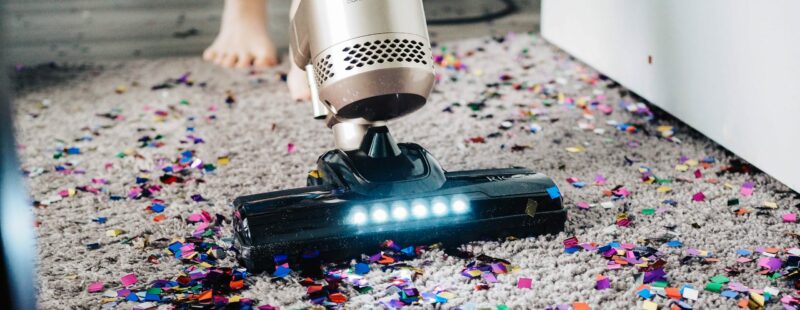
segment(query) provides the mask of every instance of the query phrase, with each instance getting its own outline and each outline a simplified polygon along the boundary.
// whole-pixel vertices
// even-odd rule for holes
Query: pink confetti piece
[[[599,104],[597,107],[598,110],[607,115],[611,114],[613,112],[613,108],[609,105],[603,104]]]
[[[120,279],[121,283],[126,287],[134,284],[137,282],[137,277],[135,274],[131,273],[131,274],[126,275],[121,278]]]
[[[695,194],[694,194],[692,198],[693,201],[703,201],[705,200],[705,196],[703,192],[699,192]]]
[[[620,196],[627,197],[631,194],[630,193],[625,187],[622,187],[612,192],[615,195]]]
[[[491,272],[485,271],[487,272],[483,272],[482,275],[483,279],[489,283],[494,283],[498,282],[498,281],[493,273]]]
[[[797,220],[797,215],[794,213],[788,213],[783,215],[783,222],[791,223],[795,223]]]
[[[293,153],[295,150],[295,145],[293,143],[289,143],[288,145],[287,143],[287,153]]]
[[[743,196],[747,197],[751,196],[753,192],[753,188],[748,188],[742,187],[740,190],[740,194]]]
[[[590,208],[590,205],[586,202],[579,202],[575,205],[580,209],[587,210]]]
[[[696,178],[702,178],[702,176],[703,176],[701,171],[699,170],[701,169],[696,169],[694,172],[695,179]]]
[[[595,178],[595,184],[600,185],[601,185],[605,184],[606,180],[606,178],[602,175],[597,175]]]
[[[98,282],[94,282],[88,285],[87,290],[90,293],[96,293],[102,291],[104,288],[104,283],[99,281]]]
[[[740,257],[735,260],[739,263],[747,263],[752,261],[753,260],[745,257]]]
[[[781,268],[782,264],[781,260],[779,258],[769,257],[763,257],[758,259],[758,264],[759,266],[768,270],[771,272],[773,272]]]
[[[530,289],[532,285],[532,279],[522,277],[518,279],[517,287],[521,289]]]

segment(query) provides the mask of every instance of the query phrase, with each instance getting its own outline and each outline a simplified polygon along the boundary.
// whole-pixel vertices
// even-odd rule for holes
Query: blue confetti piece
[[[168,248],[171,252],[176,253],[180,252],[180,248],[184,245],[180,242],[178,242],[176,241],[168,246]]]
[[[640,290],[638,294],[641,297],[645,299],[650,299],[653,295],[650,290],[645,288],[645,289]]]
[[[576,182],[572,183],[573,186],[577,188],[582,188],[586,186],[587,185],[583,182]]]
[[[749,250],[743,249],[739,249],[735,252],[739,255],[742,256],[747,256],[751,255],[751,252]]]
[[[160,295],[156,294],[146,294],[144,300],[147,301],[160,301],[161,299]]]
[[[675,248],[680,247],[683,245],[681,241],[677,240],[674,240],[667,242],[667,246]]]
[[[671,199],[667,199],[667,200],[662,201],[662,203],[673,206],[676,206],[677,204],[677,202]]]
[[[572,254],[578,252],[580,249],[580,247],[569,247],[571,248],[566,248],[565,247],[564,252],[568,254]]]
[[[355,265],[355,273],[359,275],[363,275],[369,273],[370,269],[369,265],[365,263],[359,263]]]
[[[559,190],[556,186],[552,186],[554,187],[547,188],[546,190],[549,195],[551,199],[555,199],[561,196]]]
[[[403,253],[409,256],[415,256],[415,249],[412,245],[401,250]]]
[[[137,295],[134,293],[132,292],[128,294],[126,298],[127,301],[131,301],[135,302],[140,300],[139,299]]]
[[[278,277],[285,277],[292,271],[290,270],[292,269],[281,266],[278,266],[273,274],[273,276]]]
[[[730,290],[726,290],[722,292],[721,295],[727,298],[736,298],[738,297],[738,293],[734,291]]]
[[[71,155],[75,155],[80,154],[80,149],[77,147],[72,147],[68,149],[67,148],[67,153]]]
[[[99,224],[103,224],[107,222],[107,218],[105,217],[96,217],[98,218],[93,219],[93,221],[99,223]]]
[[[150,209],[154,212],[159,213],[163,212],[165,208],[165,206],[161,204],[156,203],[152,205]]]

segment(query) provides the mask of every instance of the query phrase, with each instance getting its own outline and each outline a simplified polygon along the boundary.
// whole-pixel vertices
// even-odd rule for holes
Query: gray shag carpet
[[[565,254],[563,240],[572,237],[601,245],[614,241],[655,247],[664,253],[666,277],[672,287],[690,284],[701,291],[697,300],[684,300],[699,309],[735,308],[737,301],[703,290],[709,278],[736,264],[737,249],[797,247],[797,223],[783,223],[783,214],[797,211],[798,195],[763,172],[741,173],[740,160],[710,140],[657,110],[651,118],[645,107],[631,112],[622,106],[639,103],[639,99],[535,35],[511,33],[502,40],[486,38],[440,43],[435,53],[453,52],[467,68],[460,70],[438,68],[438,82],[428,104],[421,111],[392,123],[390,127],[398,141],[413,141],[428,148],[448,170],[519,166],[530,167],[553,178],[562,191],[569,217],[566,230],[560,234],[502,242],[475,242],[462,249],[510,261],[515,271],[502,275],[486,290],[475,290],[476,283],[459,274],[469,261],[434,249],[407,263],[423,270],[413,283],[422,293],[441,286],[456,295],[441,307],[470,309],[504,304],[513,309],[541,309],[552,305],[585,302],[593,309],[641,309],[643,302],[635,293],[637,268],[606,269],[607,259],[593,251]],[[98,308],[102,305],[126,309],[137,307],[137,302],[118,302],[87,291],[88,284],[102,280],[105,290],[121,290],[120,277],[130,273],[137,274],[139,288],[156,279],[175,279],[185,265],[164,251],[170,239],[189,236],[196,226],[185,222],[189,215],[200,210],[231,216],[230,203],[235,196],[302,186],[318,155],[333,147],[331,134],[322,122],[311,120],[309,104],[292,102],[280,74],[287,66],[255,72],[220,69],[195,57],[82,65],[51,65],[20,69],[16,74],[16,127],[22,166],[32,198],[36,201],[39,306],[46,309]],[[263,274],[250,276],[240,295],[289,310],[311,306],[296,275],[278,282]],[[374,290],[361,295],[345,285],[348,309],[381,308],[381,302],[397,297],[387,289],[393,271],[382,272],[375,264],[366,278]],[[161,168],[189,149],[195,157],[217,166],[215,171],[193,172],[184,184],[163,184]],[[774,282],[761,275],[755,263],[737,265],[742,272],[729,278],[751,288],[778,287],[782,296],[792,292],[779,280]],[[140,177],[162,187],[152,197],[163,200],[165,220],[154,222],[156,214],[146,210],[153,198],[128,199],[128,193]],[[720,262],[680,264],[691,248],[710,251]],[[642,181],[644,165],[659,179],[671,179],[668,193],[656,190],[662,185]],[[150,88],[189,72],[194,86],[179,84],[156,90]],[[676,171],[683,155],[692,163],[713,156],[715,163]],[[621,184],[631,194],[603,207],[613,197],[603,194]],[[594,288],[597,273],[610,277],[611,289],[599,291]],[[618,213],[627,212],[631,224],[625,228],[615,225]],[[749,180],[755,184],[752,196],[741,195],[739,188]],[[516,288],[519,277],[532,278],[532,289]],[[672,139],[660,137],[662,125],[675,127]],[[591,103],[596,100],[612,109],[610,114],[602,113]],[[620,131],[615,124],[635,124],[637,132]],[[218,242],[230,236],[230,225],[222,225]],[[573,177],[587,184],[582,188],[573,187],[567,179]],[[654,297],[662,308],[670,304],[669,298]],[[691,201],[694,194],[703,191],[706,201]],[[236,266],[231,254],[219,266]],[[684,245],[676,248],[662,242],[675,239]],[[101,190],[97,194],[80,190],[88,185]],[[112,229],[122,229],[120,237],[106,235]],[[728,207],[728,199],[738,198],[740,204]],[[605,184],[595,184],[597,174],[605,177]],[[766,202],[774,202],[778,209],[762,208]],[[228,156],[229,164],[221,165],[217,158]],[[581,201],[591,205],[587,210],[576,207]],[[744,215],[734,214],[740,207],[750,211]],[[104,225],[92,219],[108,217]],[[81,154],[67,154],[73,146]],[[531,124],[542,129],[532,134]],[[158,264],[147,261],[154,254]],[[86,247],[97,242],[98,250]],[[671,198],[676,206],[663,203]],[[198,193],[205,201],[194,201]],[[768,308],[781,307],[773,301]]]

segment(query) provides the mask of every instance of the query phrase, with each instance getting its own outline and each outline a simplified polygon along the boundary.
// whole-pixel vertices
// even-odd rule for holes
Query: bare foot
[[[277,51],[266,29],[266,0],[225,0],[224,9],[220,31],[213,43],[203,52],[203,59],[225,67],[232,67],[247,68],[252,66],[261,67],[273,66],[277,64]]]
[[[291,60],[291,68],[289,73],[287,77],[287,85],[289,89],[292,100],[310,100],[310,91],[306,71],[301,69]]]

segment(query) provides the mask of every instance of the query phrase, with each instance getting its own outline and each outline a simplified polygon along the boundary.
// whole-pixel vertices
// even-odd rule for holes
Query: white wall
[[[544,0],[542,4],[542,35],[548,40],[652,102],[795,190],[800,192],[800,16],[800,1],[794,0],[646,0]],[[648,65],[648,56],[652,56],[654,62]]]

